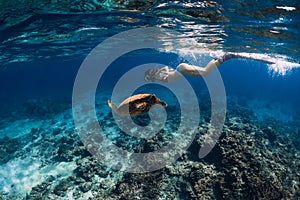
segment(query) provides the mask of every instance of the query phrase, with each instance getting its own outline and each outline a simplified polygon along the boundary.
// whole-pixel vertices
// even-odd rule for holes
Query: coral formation
[[[87,150],[74,130],[74,126],[68,110],[55,116],[55,120],[44,118],[47,123],[27,129],[27,134],[14,138],[4,137],[0,140],[1,160],[0,175],[4,177],[0,180],[6,185],[0,184],[2,196],[6,199],[18,199],[22,198],[31,199],[54,199],[63,198],[86,199],[181,199],[296,199],[300,196],[299,189],[300,175],[298,170],[300,165],[299,152],[299,132],[296,121],[295,126],[287,125],[273,119],[257,120],[252,111],[229,101],[229,108],[226,122],[222,134],[213,150],[203,159],[198,158],[199,149],[207,135],[207,131],[209,126],[208,111],[204,109],[201,123],[198,128],[195,140],[184,154],[175,162],[153,172],[137,174],[120,171],[116,168],[111,168],[94,157]],[[117,124],[110,123],[112,115],[98,115],[103,126],[116,131],[119,136],[110,137],[117,144],[135,152],[148,152],[158,149],[172,139],[172,128],[161,131],[151,139],[142,139],[134,140],[129,136],[117,130]],[[13,174],[5,175],[7,167],[13,166],[17,171],[18,162],[25,167],[29,165],[37,167],[23,174],[29,180],[39,172],[40,179],[25,184],[32,186],[26,190],[20,182],[16,182]],[[167,119],[171,122],[167,127],[177,123],[176,110],[171,109],[173,115]],[[136,118],[141,123],[145,123],[142,118]],[[31,159],[25,164],[25,159]],[[33,161],[37,157],[39,162]]]

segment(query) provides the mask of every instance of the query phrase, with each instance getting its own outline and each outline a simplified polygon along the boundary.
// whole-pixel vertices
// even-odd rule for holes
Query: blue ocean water
[[[300,197],[299,155],[300,147],[299,135],[300,119],[300,72],[299,41],[300,7],[295,1],[272,1],[258,2],[238,1],[98,1],[42,1],[35,3],[24,0],[17,5],[1,1],[0,23],[0,199],[139,199],[286,199],[296,199]],[[174,162],[155,170],[137,174],[124,171],[105,160],[107,146],[97,147],[102,157],[94,156],[95,151],[78,132],[74,102],[74,85],[80,69],[92,50],[102,42],[122,32],[147,27],[154,27],[174,31],[178,34],[154,38],[166,42],[165,48],[141,49],[120,56],[107,67],[99,59],[95,65],[105,69],[95,93],[95,112],[106,137],[114,144],[132,153],[148,153],[160,149],[178,136],[176,131],[181,128],[180,122],[185,104],[192,106],[189,116],[193,116],[200,109],[199,125],[192,131],[188,125],[183,128],[187,136],[191,132],[195,134],[186,151]],[[219,57],[227,52],[242,55],[250,59],[231,59],[223,63],[218,68],[226,94],[226,113],[224,125],[216,143],[210,143],[214,149],[204,158],[198,158],[199,149],[207,139],[213,103],[204,77],[185,76],[193,91],[177,85],[178,91],[186,97],[182,105],[168,84],[143,82],[132,94],[151,93],[168,103],[166,123],[156,135],[151,135],[152,127],[151,120],[158,124],[163,121],[161,117],[150,119],[147,114],[133,117],[133,121],[146,129],[131,128],[129,133],[118,127],[120,122],[115,118],[107,104],[118,82],[124,74],[145,64],[158,63],[175,69],[182,62],[203,67],[211,60]],[[89,127],[88,135],[97,133],[89,117],[89,103],[87,110],[79,121]],[[122,85],[125,94],[119,93],[113,99],[117,105],[127,96],[126,85]],[[128,83],[143,80],[143,73],[137,73]],[[198,102],[195,107],[188,97],[194,91]],[[119,164],[124,167],[128,164],[121,155]],[[185,146],[185,137],[176,146]],[[256,59],[268,60],[274,64],[267,64]],[[187,117],[182,119],[192,124],[192,120]],[[164,115],[160,109],[155,115]]]

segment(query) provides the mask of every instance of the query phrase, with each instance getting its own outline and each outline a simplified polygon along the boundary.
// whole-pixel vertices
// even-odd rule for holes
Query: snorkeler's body
[[[179,79],[183,76],[185,75],[190,76],[205,76],[207,75],[219,66],[224,62],[228,60],[233,58],[237,58],[250,59],[259,61],[264,62],[268,64],[272,64],[274,63],[265,60],[253,58],[251,58],[239,55],[230,53],[225,54],[219,58],[211,60],[205,67],[200,67],[192,65],[186,63],[182,63],[177,66],[176,70],[168,67],[168,66],[158,69],[151,69],[145,72],[145,80],[148,81],[155,82],[153,81],[170,82],[175,81]]]

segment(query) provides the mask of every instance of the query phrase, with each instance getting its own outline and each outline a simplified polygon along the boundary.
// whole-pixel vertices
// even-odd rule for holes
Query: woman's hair
[[[155,69],[151,69],[147,70],[144,74],[144,77],[145,81],[149,81],[154,82],[155,80],[155,75],[158,70],[157,68],[153,68]]]

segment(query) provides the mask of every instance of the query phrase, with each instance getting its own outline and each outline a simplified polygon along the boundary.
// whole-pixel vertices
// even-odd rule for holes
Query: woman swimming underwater
[[[187,64],[188,63],[182,63],[178,65],[176,69],[171,68],[167,66],[164,67],[159,69],[157,68],[151,69],[146,71],[145,74],[144,79],[147,81],[152,81],[150,82],[159,81],[164,82],[166,83],[178,80],[179,79],[183,76],[185,75],[192,76],[205,76],[207,75],[219,66],[224,62],[230,59],[235,58],[248,59],[255,60],[263,62],[267,64],[273,64],[273,62],[261,59],[248,57],[236,54],[231,53],[227,53],[222,56],[218,58],[211,60],[205,67],[201,67]]]

